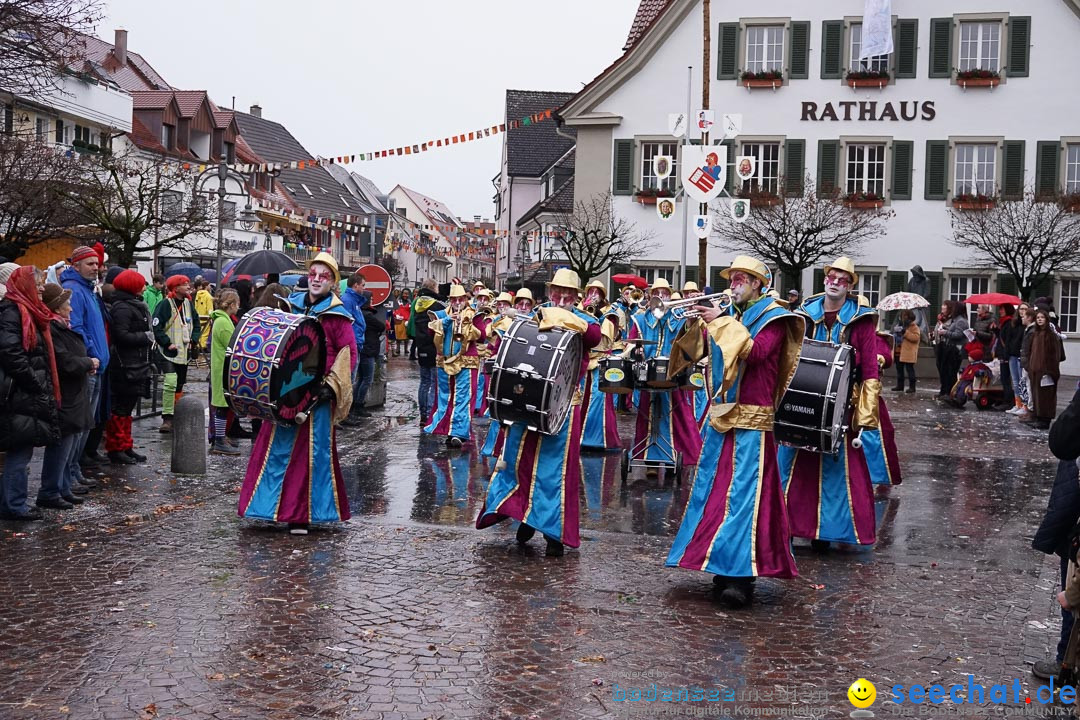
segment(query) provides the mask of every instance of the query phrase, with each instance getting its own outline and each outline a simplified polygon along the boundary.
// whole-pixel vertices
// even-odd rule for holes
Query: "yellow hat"
[[[652,290],[659,289],[666,289],[671,290],[671,286],[669,282],[665,279],[661,277],[656,279],[652,286]]]
[[[831,270],[835,270],[847,273],[852,277],[852,288],[858,284],[858,278],[853,261],[845,256],[837,258],[831,265],[827,263],[824,267],[825,274],[828,274]]]
[[[586,291],[590,288],[595,288],[599,290],[606,299],[607,294],[607,290],[606,286],[602,282],[598,280],[594,280],[586,286]]]
[[[671,299],[674,300],[681,300],[682,298],[682,294],[676,291],[671,294]]]
[[[735,271],[741,271],[750,274],[762,281],[765,287],[771,285],[772,279],[772,273],[764,263],[750,256],[740,255],[733,260],[730,267],[721,271],[721,277],[725,279],[730,279],[730,274]]]
[[[523,287],[517,291],[516,291],[514,300],[517,301],[523,299],[528,299],[531,303],[534,302],[534,298],[532,294],[530,289],[526,287]]]
[[[486,287],[482,281],[476,281],[470,286],[473,291],[475,291],[477,287],[484,288]]]
[[[514,297],[507,292],[503,291],[495,299],[495,303],[501,302],[514,303]]]
[[[328,253],[324,252],[319,252],[315,257],[308,262],[308,268],[310,269],[311,265],[318,263],[328,266],[333,272],[335,283],[340,283],[340,275],[338,263],[334,257]]]
[[[548,286],[555,286],[574,289],[580,291],[580,280],[577,273],[567,268],[562,268],[557,270],[552,280],[548,283]]]
[[[452,284],[450,289],[449,296],[450,299],[461,297],[465,297],[466,293],[463,286],[458,284]]]
[[[690,292],[700,292],[699,286],[695,282],[691,281],[686,281],[682,289],[683,293]]]
[[[484,287],[475,293],[477,296],[481,296],[494,297],[494,292],[486,287]]]

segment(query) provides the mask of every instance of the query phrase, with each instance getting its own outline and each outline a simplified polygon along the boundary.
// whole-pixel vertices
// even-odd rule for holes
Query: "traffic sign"
[[[389,298],[392,290],[391,278],[385,269],[380,266],[372,264],[360,266],[357,271],[365,278],[365,289],[371,293],[371,306],[378,306]]]

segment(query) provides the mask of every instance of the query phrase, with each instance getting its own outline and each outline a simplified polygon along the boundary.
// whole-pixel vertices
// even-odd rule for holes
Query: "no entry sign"
[[[387,271],[380,266],[372,264],[368,264],[360,267],[358,271],[365,279],[365,289],[371,293],[371,302],[373,306],[378,306],[388,299],[392,290],[392,284],[391,279]]]

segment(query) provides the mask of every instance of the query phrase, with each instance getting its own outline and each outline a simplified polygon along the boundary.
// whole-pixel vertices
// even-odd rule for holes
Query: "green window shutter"
[[[722,146],[727,148],[727,159],[725,173],[725,189],[729,196],[733,196],[736,188],[735,183],[737,178],[734,170],[736,149],[734,139],[728,138],[721,142]]]
[[[1002,198],[1010,200],[1021,199],[1024,193],[1024,167],[1025,141],[1005,141],[1003,148],[1003,178],[1001,194]]]
[[[697,283],[698,281],[697,274],[698,276],[698,267],[695,265],[688,265],[686,268],[686,276],[683,282],[693,282]]]
[[[1018,16],[1008,18],[1008,45],[1006,75],[1010,77],[1025,77],[1029,76],[1031,29],[1031,16]]]
[[[932,318],[936,316],[942,303],[942,287],[943,277],[941,272],[925,272],[930,286],[927,300],[930,303],[927,312],[928,318]]]
[[[782,285],[781,291],[784,291],[785,296],[787,290],[798,288],[798,274],[787,272],[780,272]]]
[[[805,176],[805,149],[806,141],[801,139],[786,139],[784,146],[784,195],[791,197],[800,197],[804,194]]]
[[[897,21],[895,42],[896,62],[895,74],[897,79],[917,77],[917,63],[918,19],[901,19]]]
[[[721,272],[726,266],[714,266],[710,268],[710,281],[709,285],[713,293],[719,292],[728,287],[728,281],[722,278],[720,274]]]
[[[891,200],[912,200],[913,168],[914,141],[894,141],[892,145],[892,181]]]
[[[809,75],[809,43],[810,21],[791,21],[789,32],[789,56],[790,60],[789,79],[807,79]]]
[[[834,21],[823,21],[822,26],[821,63],[821,79],[842,79],[842,73],[843,40],[844,32],[843,21],[836,20]]]
[[[813,274],[813,285],[811,294],[821,294],[824,290],[824,272],[823,268],[815,268]]]
[[[904,291],[907,283],[907,273],[903,271],[889,271],[887,274],[887,294],[891,294]]]
[[[1037,147],[1035,187],[1036,196],[1040,198],[1055,197],[1059,191],[1059,177],[1060,149],[1058,141],[1037,141]]]
[[[948,190],[947,185],[948,141],[942,141],[928,140],[926,146],[925,169],[925,180],[924,197],[928,200],[943,200],[947,198]]]
[[[839,155],[840,143],[836,140],[818,140],[817,175],[817,197],[827,197],[836,191],[839,180]]]
[[[1041,297],[1046,297],[1054,299],[1054,279],[1052,274],[1047,274],[1032,290],[1029,298],[1023,298],[1033,301]]]
[[[633,191],[633,171],[634,139],[615,139],[614,144],[614,163],[612,179],[612,195],[630,195]]]
[[[951,65],[952,57],[951,47],[953,32],[953,18],[935,18],[930,20],[930,41],[929,78],[950,78],[952,69]]]
[[[1017,284],[1015,279],[1012,274],[1007,272],[997,274],[997,291],[1008,294],[1016,294],[1017,290]]]
[[[738,23],[720,23],[718,32],[717,79],[722,80],[737,79],[738,70],[737,66],[739,34],[740,29]]]

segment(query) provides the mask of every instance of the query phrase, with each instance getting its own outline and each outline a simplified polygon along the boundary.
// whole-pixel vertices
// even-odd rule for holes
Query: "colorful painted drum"
[[[258,307],[246,314],[235,330],[226,353],[225,372],[225,398],[237,415],[258,418],[284,425],[292,424],[298,413],[308,410],[316,401],[325,373],[326,347],[323,329],[316,318],[283,312],[267,307]]]

